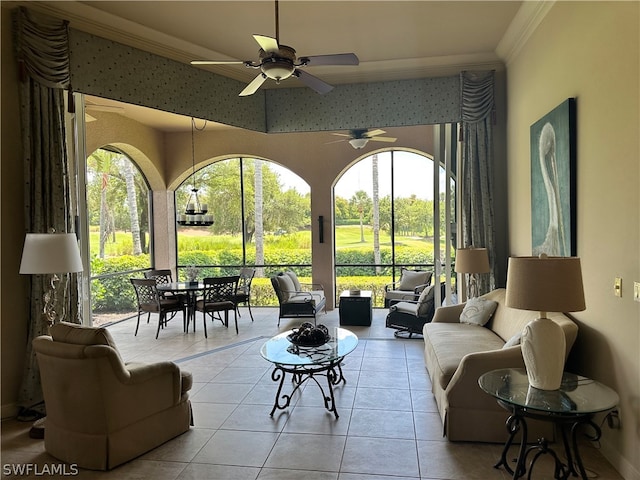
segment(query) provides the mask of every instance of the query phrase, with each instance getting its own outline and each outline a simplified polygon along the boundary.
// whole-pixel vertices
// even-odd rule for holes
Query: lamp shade
[[[585,304],[580,259],[576,257],[542,257],[509,257],[506,291],[506,306],[518,309],[545,312],[573,312],[585,310]]]
[[[28,233],[25,239],[19,274],[46,274],[79,272],[83,270],[83,266],[77,241],[75,234],[57,233],[48,233],[44,234]]]
[[[488,253],[486,248],[478,248],[470,247],[468,248],[461,248],[456,250],[455,268],[455,272],[460,273],[486,273],[490,272],[490,269],[488,257]]]

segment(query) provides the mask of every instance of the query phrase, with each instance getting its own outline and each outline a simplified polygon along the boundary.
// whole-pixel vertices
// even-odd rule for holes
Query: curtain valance
[[[69,45],[68,22],[43,15],[39,15],[35,18],[34,13],[23,7],[19,7],[15,19],[17,26],[15,30],[18,62],[22,79],[27,75],[39,83],[50,88],[61,88],[66,89],[70,88],[70,66]]]
[[[495,113],[494,91],[494,71],[484,72],[479,73],[475,72],[469,72],[463,71],[461,75],[460,83],[461,87],[461,118],[463,122],[470,122],[474,123],[482,120]]]

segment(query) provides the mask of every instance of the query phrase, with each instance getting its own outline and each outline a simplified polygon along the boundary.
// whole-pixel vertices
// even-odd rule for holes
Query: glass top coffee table
[[[342,328],[330,328],[329,332],[331,337],[328,342],[318,346],[311,347],[297,346],[287,338],[294,330],[284,332],[272,338],[264,343],[260,351],[262,357],[275,365],[271,376],[274,381],[279,383],[273,408],[270,413],[272,417],[276,409],[284,409],[288,407],[295,392],[308,380],[313,380],[320,389],[326,409],[334,414],[338,418],[335,402],[333,387],[342,383],[346,383],[341,367],[342,359],[358,346],[358,337],[350,331]],[[291,374],[294,387],[289,394],[282,393],[285,378],[287,373]],[[327,393],[321,384],[317,377],[326,377]]]
[[[526,474],[526,460],[529,452],[537,451],[529,467],[529,479],[536,461],[542,453],[551,454],[555,461],[556,474],[554,478],[568,478],[570,474],[588,479],[578,450],[577,433],[580,426],[590,426],[595,434],[589,438],[595,441],[601,437],[601,429],[592,419],[596,413],[609,411],[615,408],[620,400],[617,393],[608,387],[594,380],[568,372],[564,372],[561,385],[558,390],[539,390],[529,385],[526,369],[520,368],[492,370],[479,377],[479,385],[485,392],[493,396],[500,405],[512,413],[507,421],[507,429],[510,434],[496,468],[503,466],[515,479]],[[526,418],[555,422],[561,433],[568,465],[563,464],[555,452],[548,445],[546,439],[540,439],[536,445],[527,447],[527,429]],[[522,434],[520,448],[515,469],[511,469],[507,461],[507,452],[515,436],[520,430]],[[566,429],[570,429],[572,440],[570,445]],[[574,459],[578,469],[577,473],[574,467]]]

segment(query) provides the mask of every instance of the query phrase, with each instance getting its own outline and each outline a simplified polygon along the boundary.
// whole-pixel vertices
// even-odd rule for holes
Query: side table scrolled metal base
[[[599,440],[602,432],[599,426],[592,421],[593,415],[572,416],[552,415],[538,415],[499,401],[502,406],[513,412],[507,420],[506,425],[509,437],[505,444],[499,460],[493,467],[498,468],[502,467],[515,479],[522,477],[528,472],[527,478],[531,480],[536,461],[543,455],[551,455],[554,460],[554,479],[567,479],[572,475],[586,480],[588,478],[578,449],[578,430],[583,426],[588,426],[594,429],[594,435],[586,436],[592,441]],[[563,463],[558,455],[545,438],[538,439],[537,443],[528,445],[526,417],[554,422],[558,426],[561,433],[567,464]],[[521,431],[521,440],[515,469],[512,469],[507,458],[509,449],[512,445],[515,437]],[[533,452],[533,457],[527,467],[527,460]],[[569,442],[567,429],[571,431],[571,442]]]

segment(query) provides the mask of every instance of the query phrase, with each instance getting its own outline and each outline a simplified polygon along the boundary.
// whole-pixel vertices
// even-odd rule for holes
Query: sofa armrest
[[[445,306],[441,306],[435,309],[435,313],[433,317],[432,322],[452,323],[459,323],[460,316],[463,310],[465,304],[455,304],[457,305]]]
[[[520,346],[517,346],[495,350],[468,354],[462,358],[461,362],[446,388],[449,405],[457,407],[480,408],[484,406],[495,406],[496,400],[479,387],[478,380],[480,376],[492,370],[507,368],[524,368],[524,362]]]

